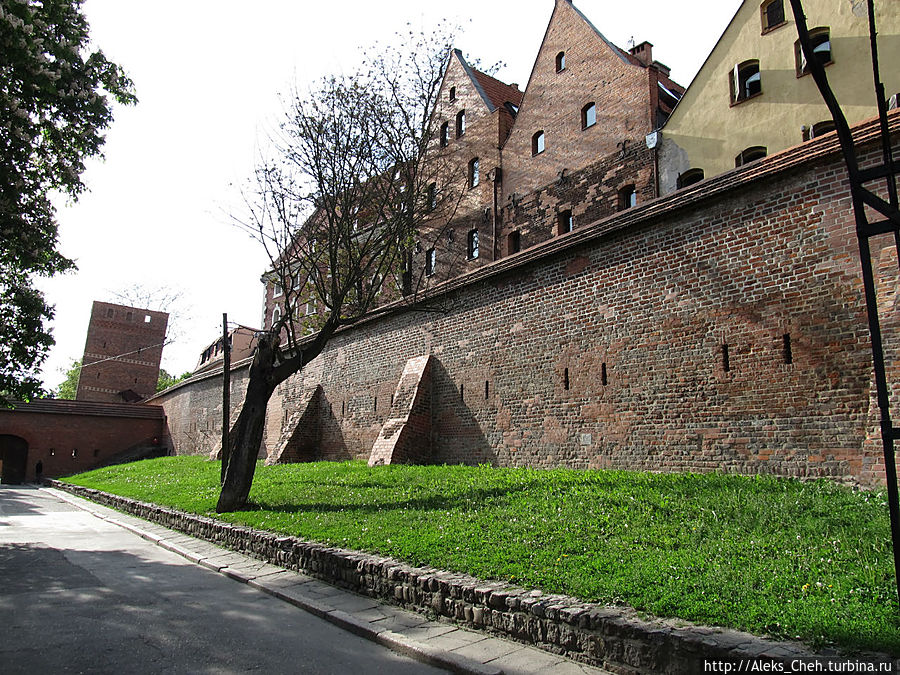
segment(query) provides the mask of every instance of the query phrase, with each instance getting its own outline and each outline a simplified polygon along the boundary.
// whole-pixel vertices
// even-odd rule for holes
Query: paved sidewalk
[[[202,566],[249,585],[316,615],[353,633],[425,662],[460,673],[526,675],[539,673],[548,675],[609,674],[603,670],[575,662],[533,647],[458,627],[452,624],[427,620],[424,616],[337,588],[303,574],[287,570],[186,535],[52,488],[41,488],[58,498],[128,530]]]

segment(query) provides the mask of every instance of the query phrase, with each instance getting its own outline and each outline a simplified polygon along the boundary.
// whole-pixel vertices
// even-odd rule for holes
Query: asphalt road
[[[401,656],[259,591],[202,568],[123,529],[86,513],[37,488],[1,485],[0,496],[0,673],[354,673],[435,673],[443,671]]]

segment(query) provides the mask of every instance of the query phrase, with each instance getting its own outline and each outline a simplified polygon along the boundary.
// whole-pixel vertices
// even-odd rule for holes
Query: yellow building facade
[[[659,144],[660,170],[660,194],[668,194],[681,187],[797,145],[833,129],[830,116],[799,49],[797,31],[789,0],[745,0],[661,131],[647,142]],[[818,58],[822,60],[830,83],[851,125],[877,115],[869,42],[867,3],[863,0],[803,0],[803,6]],[[900,91],[900,0],[874,0],[881,74],[888,98]]]

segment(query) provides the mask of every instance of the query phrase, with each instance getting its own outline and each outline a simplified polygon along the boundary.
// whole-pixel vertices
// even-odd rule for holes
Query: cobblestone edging
[[[257,530],[52,480],[46,482],[54,487],[264,561],[318,578],[339,587],[409,609],[533,645],[623,675],[652,674],[691,674],[704,672],[704,662],[752,660],[782,664],[782,672],[790,672],[791,660],[836,653],[816,654],[798,643],[772,641],[734,630],[697,626],[678,621],[641,619],[634,610],[582,602],[572,597],[531,591],[500,582],[486,582],[469,576],[430,568],[413,567],[390,558],[316,544],[298,538]],[[887,660],[885,656],[872,654],[872,659]]]

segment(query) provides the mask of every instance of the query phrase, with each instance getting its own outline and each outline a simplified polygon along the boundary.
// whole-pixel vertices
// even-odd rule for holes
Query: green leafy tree
[[[48,277],[74,268],[74,263],[57,251],[58,227],[51,197],[55,192],[75,200],[86,187],[81,179],[87,158],[100,155],[105,130],[112,123],[112,99],[123,104],[136,103],[133,85],[119,66],[109,61],[101,51],[90,49],[88,24],[81,10],[82,0],[0,0],[0,390],[8,397],[27,400],[42,391],[36,374],[54,341],[45,324],[53,315],[53,309],[34,285],[35,276]]]
[[[192,376],[192,372],[186,372],[181,375],[176,377],[171,375],[164,369],[160,369],[156,390],[156,392],[161,392]]]
[[[77,359],[72,361],[70,367],[64,371],[65,378],[58,387],[56,393],[56,399],[74,400],[76,397],[78,383],[82,366],[82,359]],[[61,368],[59,372],[63,372]]]

